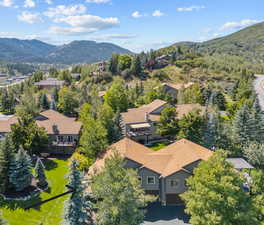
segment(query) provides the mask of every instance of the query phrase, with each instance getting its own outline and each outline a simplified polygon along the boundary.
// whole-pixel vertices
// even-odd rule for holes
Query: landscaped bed
[[[163,142],[158,142],[150,146],[149,146],[152,150],[157,151],[158,151],[165,147],[169,145],[171,143],[169,141],[165,141]]]
[[[44,204],[36,208],[25,211],[24,208],[28,206],[38,202],[49,198],[62,193],[66,190],[65,186],[67,183],[66,175],[68,171],[68,164],[67,160],[54,159],[52,160],[47,160],[43,161],[45,165],[46,169],[46,174],[49,184],[49,188],[46,192],[42,192],[39,197],[35,197],[29,201],[21,202],[14,202],[16,201],[8,202],[1,202],[1,209],[3,213],[3,217],[8,221],[10,225],[36,225],[40,224],[47,225],[59,225],[62,219],[63,210],[64,202],[69,196],[65,196]]]

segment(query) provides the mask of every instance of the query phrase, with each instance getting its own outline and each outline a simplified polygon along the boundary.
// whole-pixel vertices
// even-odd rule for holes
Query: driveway
[[[189,224],[188,223],[189,217],[184,212],[184,206],[163,206],[162,207],[160,203],[152,203],[148,208],[147,214],[143,225],[191,225]]]
[[[264,90],[263,86],[264,82],[264,75],[255,75],[256,78],[254,82],[254,88],[259,98],[259,101],[262,111],[264,111]]]

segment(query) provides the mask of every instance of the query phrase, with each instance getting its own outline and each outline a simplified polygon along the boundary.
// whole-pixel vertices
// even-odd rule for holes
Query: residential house
[[[120,141],[110,146],[107,152],[93,164],[88,173],[89,176],[92,176],[99,172],[104,167],[105,159],[113,155],[117,151],[125,161],[126,168],[138,169],[138,174],[142,187],[146,192],[148,194],[152,194],[158,196],[159,201],[164,205],[169,204],[175,204],[182,203],[179,195],[187,190],[186,179],[193,175],[193,171],[201,161],[208,160],[213,153],[212,151],[185,139],[180,140],[156,152],[128,138],[125,138]]]
[[[35,87],[36,86],[41,89],[46,89],[50,90],[54,88],[59,88],[63,86],[64,84],[65,86],[65,81],[59,80],[58,80],[55,78],[49,78],[46,80],[42,80],[38,82],[35,83]]]
[[[156,129],[155,124],[159,121],[160,117],[160,115],[162,111],[168,103],[164,101],[160,100],[156,100],[151,103],[147,105],[144,105],[138,108],[133,108],[128,110],[128,112],[121,113],[121,120],[123,128],[123,133],[128,137],[132,139],[141,143],[148,143],[149,141],[161,139],[162,137],[158,134],[156,133]]]
[[[41,112],[35,119],[38,126],[45,128],[46,131],[49,137],[49,147],[46,151],[53,154],[71,154],[74,152],[77,143],[79,139],[79,135],[81,128],[81,123],[75,120],[77,118],[71,118],[64,115],[56,111],[52,110],[46,110],[48,111]],[[11,132],[11,128],[12,124],[19,122],[16,116],[12,116],[6,120],[0,120],[0,136]]]
[[[148,144],[149,142],[153,142],[158,141],[165,138],[156,132],[157,129],[156,126],[160,119],[161,113],[162,111],[168,103],[164,101],[160,100],[154,100],[152,103],[136,108],[129,109],[128,112],[121,113],[121,121],[123,129],[123,133],[125,136],[143,144]],[[185,104],[183,105],[177,105],[176,108],[177,114],[177,118],[180,119],[191,111],[200,109],[203,114],[206,108],[198,104]]]
[[[176,100],[178,95],[179,91],[187,88],[193,85],[195,83],[190,82],[185,84],[181,83],[176,84],[172,83],[163,83],[162,85],[163,91],[169,95],[170,97],[171,95],[172,100]]]

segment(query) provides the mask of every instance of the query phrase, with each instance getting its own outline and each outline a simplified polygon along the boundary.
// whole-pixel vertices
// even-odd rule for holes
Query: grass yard
[[[150,149],[155,150],[153,151],[158,151],[167,146],[171,143],[167,142],[158,142],[160,143],[156,143],[151,146],[150,145]]]
[[[38,224],[47,225],[59,225],[61,221],[62,217],[64,201],[70,196],[65,196],[44,204],[35,209],[31,209],[26,212],[23,208],[28,205],[39,201],[47,199],[56,195],[62,193],[66,190],[65,185],[67,184],[67,180],[65,177],[68,171],[67,160],[53,159],[55,160],[45,160],[46,171],[46,175],[49,182],[50,190],[41,193],[40,196],[26,202],[14,202],[4,203],[1,209],[3,213],[3,217],[8,221],[10,225],[40,225]]]

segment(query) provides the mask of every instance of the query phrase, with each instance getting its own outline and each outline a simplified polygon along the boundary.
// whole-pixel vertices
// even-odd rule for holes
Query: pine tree
[[[39,102],[41,109],[49,109],[49,104],[47,96],[45,93],[42,93],[40,96]]]
[[[88,225],[92,224],[91,209],[91,204],[88,199],[85,195],[85,186],[83,183],[83,175],[78,169],[78,164],[76,160],[73,160],[70,167],[69,180],[69,185],[74,191],[71,198],[65,202],[64,211],[64,219],[62,223],[64,225]]]
[[[251,141],[262,142],[263,144],[264,140],[264,119],[262,113],[262,111],[260,107],[258,98],[256,98],[253,104],[250,115],[248,123],[249,134],[248,134]]]
[[[142,68],[141,64],[140,57],[137,55],[134,59],[132,63],[131,70],[131,71],[135,76],[140,77],[141,77],[142,73]]]
[[[0,184],[0,192],[3,193],[7,191],[9,182],[8,176],[9,174],[9,165],[12,157],[12,153],[13,155],[15,150],[14,148],[11,137],[9,136],[7,136],[0,144]]]
[[[118,71],[118,61],[119,55],[117,54],[112,54],[109,64],[109,70],[112,74],[116,74]]]
[[[9,169],[9,181],[13,186],[16,191],[21,191],[30,186],[32,178],[31,167],[31,160],[30,158],[25,151],[21,148],[20,148],[19,152],[16,154],[15,155],[11,161]]]
[[[48,185],[48,181],[47,183],[45,172],[45,168],[40,158],[38,158],[35,168],[36,173],[36,177],[38,180],[38,184],[37,182],[38,187],[42,188],[46,188]]]
[[[248,104],[246,104],[240,108],[235,116],[233,123],[233,141],[238,144],[246,144],[249,140],[249,126],[250,112]]]

